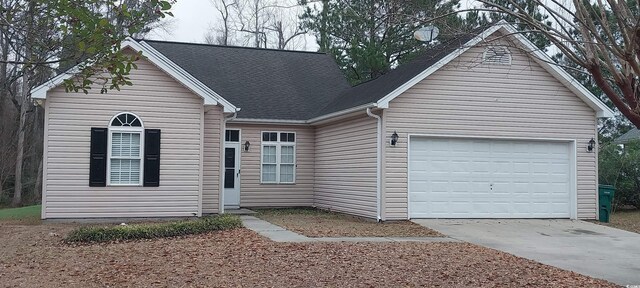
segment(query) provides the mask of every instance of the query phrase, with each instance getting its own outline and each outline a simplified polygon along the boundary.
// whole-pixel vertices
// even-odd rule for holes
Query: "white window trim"
[[[260,134],[261,143],[260,158],[260,180],[261,184],[296,184],[297,156],[296,158],[297,150],[296,145],[298,138],[296,132],[286,131],[261,131]],[[265,146],[276,146],[276,181],[264,181],[263,176],[263,167],[265,164],[269,164],[273,165],[275,163],[264,163],[264,159],[263,154]],[[280,176],[281,160],[281,148],[284,146],[293,147],[293,163],[284,163],[284,165],[293,165],[293,182],[284,182],[280,181],[281,177]],[[280,137],[280,133],[290,133],[294,134],[294,142],[285,142],[279,141]],[[277,133],[278,141],[264,141],[262,137],[264,132],[269,133]]]
[[[124,186],[139,187],[143,186],[144,160],[144,145],[145,141],[144,136],[144,124],[140,117],[133,113],[127,112],[123,112],[115,115],[109,122],[108,129],[107,166],[107,186]],[[125,184],[111,183],[111,172],[112,150],[112,133],[123,133],[138,133],[140,136],[140,152],[139,156],[140,164],[139,180],[138,184]],[[141,125],[140,127],[131,127],[111,126],[112,121],[121,114],[130,114],[136,117],[140,121]],[[117,159],[136,159],[129,157],[123,157]]]

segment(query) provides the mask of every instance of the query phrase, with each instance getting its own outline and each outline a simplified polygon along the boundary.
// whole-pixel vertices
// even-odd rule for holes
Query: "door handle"
[[[240,173],[241,170],[239,168],[236,176],[237,177],[239,177]]]

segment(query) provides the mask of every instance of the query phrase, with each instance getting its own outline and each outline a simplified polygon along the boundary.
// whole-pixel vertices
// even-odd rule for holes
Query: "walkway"
[[[293,242],[297,243],[308,242],[423,242],[427,243],[442,242],[461,242],[452,238],[442,237],[309,237],[296,233],[253,216],[244,215],[240,217],[243,223],[244,227],[253,231],[276,242]]]
[[[608,280],[621,285],[640,285],[640,234],[630,232],[583,221],[561,220],[509,220],[505,219],[497,220],[471,220],[419,219],[414,222],[437,231],[454,238],[509,253],[563,269],[577,272],[589,276]]]

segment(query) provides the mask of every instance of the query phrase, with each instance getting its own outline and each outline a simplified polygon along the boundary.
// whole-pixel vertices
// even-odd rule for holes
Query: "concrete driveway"
[[[583,221],[561,220],[467,220],[439,219],[415,219],[414,222],[438,231],[453,238],[495,249],[557,267],[597,278],[605,279],[621,285],[640,285],[640,234],[625,231]]]

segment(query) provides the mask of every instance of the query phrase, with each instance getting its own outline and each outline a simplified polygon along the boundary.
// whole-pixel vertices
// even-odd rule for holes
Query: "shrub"
[[[141,239],[148,239],[180,236],[205,233],[212,231],[227,230],[242,227],[241,219],[234,215],[222,215],[218,216],[213,216],[192,220],[184,220],[164,223],[142,224],[122,225],[102,227],[95,226],[89,227],[83,227],[73,230],[65,239],[66,242],[73,243],[87,243],[106,242]]]
[[[610,144],[603,147],[599,152],[599,183],[613,185],[616,189],[613,205],[617,208],[631,205],[640,208],[640,141],[633,141],[624,145],[624,148],[614,144]]]

